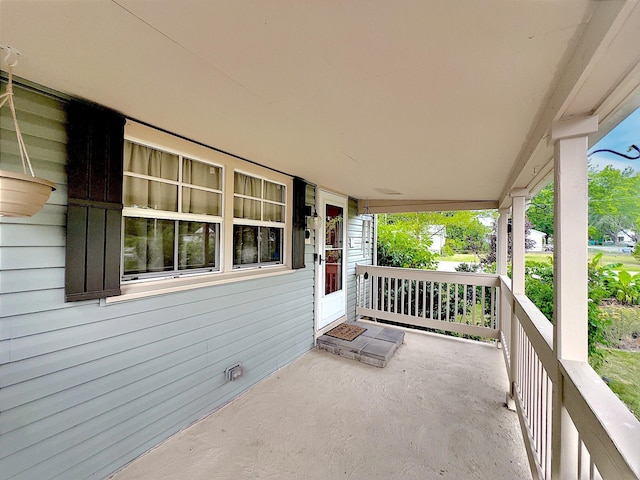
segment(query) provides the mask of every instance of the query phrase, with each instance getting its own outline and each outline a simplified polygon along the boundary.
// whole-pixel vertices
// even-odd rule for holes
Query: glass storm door
[[[322,230],[318,236],[319,249],[318,262],[319,279],[318,284],[318,315],[317,330],[321,329],[337,319],[345,315],[346,309],[345,281],[346,253],[346,227],[347,199],[327,192],[319,191],[318,200],[318,211],[322,219]]]

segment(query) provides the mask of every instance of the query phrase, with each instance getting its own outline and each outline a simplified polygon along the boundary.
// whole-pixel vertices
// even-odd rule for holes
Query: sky
[[[626,152],[630,145],[634,144],[640,147],[640,108],[638,108],[590,149],[589,152],[600,149],[611,149],[627,155],[634,156],[638,154],[634,151]],[[640,159],[636,160],[628,160],[606,152],[590,155],[590,164],[599,170],[603,169],[607,165],[611,165],[615,168],[622,170],[628,167],[633,168],[635,172],[640,173]]]

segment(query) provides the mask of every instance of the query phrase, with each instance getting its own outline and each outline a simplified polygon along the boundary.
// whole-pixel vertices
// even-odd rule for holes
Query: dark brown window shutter
[[[293,224],[292,247],[292,269],[298,269],[305,268],[305,239],[306,219],[305,215],[306,193],[306,182],[299,178],[293,178]]]
[[[68,200],[65,284],[65,301],[75,301],[109,297],[120,294],[120,263],[124,130],[125,118],[117,112],[79,101],[71,101],[67,106],[67,152]]]

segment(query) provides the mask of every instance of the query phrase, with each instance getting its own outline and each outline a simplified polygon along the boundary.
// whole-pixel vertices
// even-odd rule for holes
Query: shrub
[[[615,291],[615,298],[620,302],[624,304],[631,305],[640,303],[640,287],[639,283],[640,279],[640,274],[632,275],[628,272],[624,270],[620,270],[617,276],[617,280],[614,285]]]
[[[611,290],[612,273],[614,265],[600,265],[600,255],[590,262],[588,266],[589,275],[588,286],[588,350],[590,362],[594,367],[602,363],[603,353],[598,346],[607,344],[607,340],[604,334],[606,328],[610,322],[608,318],[601,316],[599,306],[603,298],[607,298]],[[525,292],[528,297],[553,324],[554,320],[553,260],[549,259],[548,263],[534,262],[526,262],[525,269]]]
[[[553,321],[554,300],[553,287],[553,265],[551,259],[549,263],[533,262],[530,261],[525,263],[525,294],[552,323]]]
[[[459,272],[472,272],[474,273],[479,271],[480,269],[480,265],[476,263],[460,263],[456,268],[455,266],[455,270]]]
[[[434,253],[428,250],[428,246],[432,243],[430,240],[422,240],[404,231],[394,229],[394,224],[388,225],[382,224],[378,226],[378,265],[402,268],[412,268],[433,269],[437,267],[437,263]]]

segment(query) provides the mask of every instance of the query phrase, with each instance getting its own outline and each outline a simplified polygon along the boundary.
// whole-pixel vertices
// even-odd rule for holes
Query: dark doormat
[[[364,328],[349,324],[343,323],[327,332],[326,331],[326,335],[348,341],[352,341],[367,330]]]

